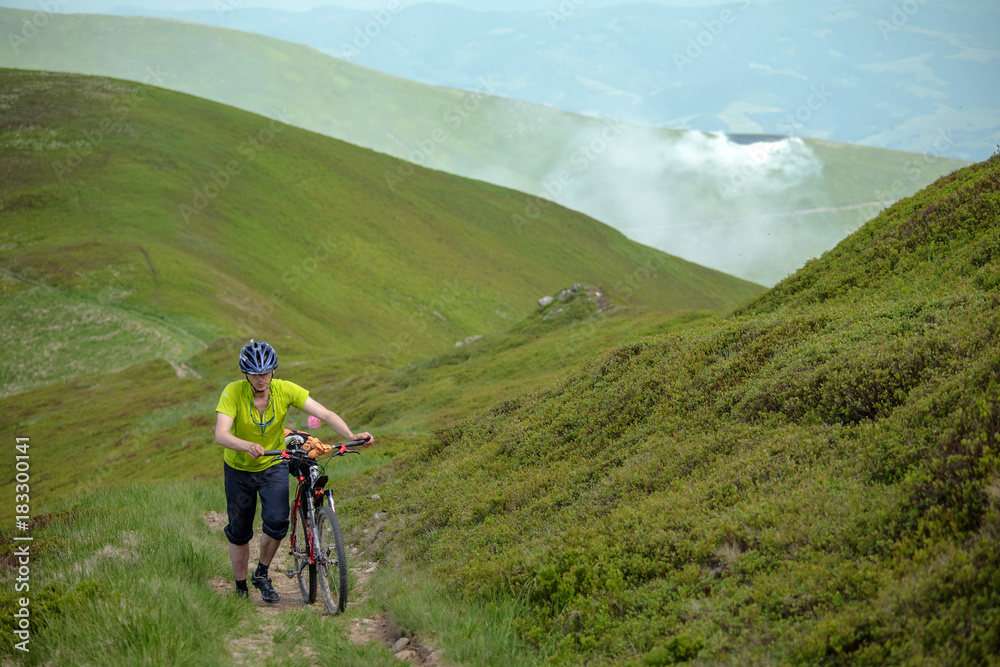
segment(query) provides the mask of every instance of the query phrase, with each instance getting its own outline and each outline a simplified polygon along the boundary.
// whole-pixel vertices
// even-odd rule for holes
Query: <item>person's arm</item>
[[[261,445],[238,438],[230,432],[235,420],[230,416],[218,411],[215,432],[215,437],[217,444],[229,449],[240,451],[247,452],[250,457],[254,459],[262,455],[265,450]]]
[[[342,418],[319,403],[312,397],[307,398],[303,407],[303,411],[321,420],[331,427],[335,432],[346,440],[363,440],[368,439],[368,444],[373,443],[374,439],[368,432],[356,434],[349,428]]]

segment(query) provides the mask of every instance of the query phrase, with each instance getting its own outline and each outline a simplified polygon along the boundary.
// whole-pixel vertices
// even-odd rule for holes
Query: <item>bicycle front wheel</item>
[[[328,612],[333,615],[340,613],[346,608],[348,593],[348,574],[344,544],[336,514],[329,506],[322,506],[315,509],[316,527],[319,537],[320,552],[317,554],[318,582]]]

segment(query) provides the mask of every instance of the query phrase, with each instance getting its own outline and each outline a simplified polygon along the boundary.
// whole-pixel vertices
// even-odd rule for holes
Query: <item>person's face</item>
[[[273,376],[273,372],[269,372],[261,375],[245,374],[247,379],[257,391],[261,392],[265,390],[269,384]]]

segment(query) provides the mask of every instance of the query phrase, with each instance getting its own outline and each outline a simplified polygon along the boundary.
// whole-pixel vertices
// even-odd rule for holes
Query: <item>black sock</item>
[[[256,569],[254,577],[267,577],[269,568],[270,567],[259,562]]]
[[[248,592],[247,581],[245,580],[235,582],[237,590],[243,592]]]

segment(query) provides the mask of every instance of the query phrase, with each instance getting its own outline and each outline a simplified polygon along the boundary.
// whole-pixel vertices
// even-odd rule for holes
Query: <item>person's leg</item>
[[[287,464],[283,462],[269,468],[260,474],[264,476],[259,486],[259,493],[261,501],[262,529],[263,533],[260,543],[260,563],[269,566],[271,561],[287,532],[289,524],[289,481]]]
[[[262,528],[264,534],[261,536],[259,561],[253,577],[253,585],[260,589],[264,600],[268,602],[277,602],[279,597],[271,584],[269,576],[269,567],[287,531],[289,523],[289,503],[288,499],[289,489],[287,464],[281,463],[262,471],[258,490],[261,500]]]
[[[249,543],[241,545],[237,545],[230,543],[229,548],[230,557],[234,576],[237,580],[245,580],[249,565]]]
[[[249,543],[253,535],[253,523],[256,512],[256,494],[249,474],[224,465],[225,485],[229,523],[224,530],[229,543],[230,558],[235,582],[240,591],[245,590],[249,563]]]
[[[259,563],[269,567],[282,541],[278,540],[264,533],[260,539],[260,554]],[[247,550],[247,555],[250,553]]]

